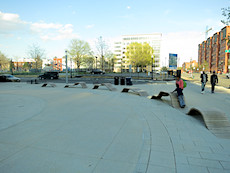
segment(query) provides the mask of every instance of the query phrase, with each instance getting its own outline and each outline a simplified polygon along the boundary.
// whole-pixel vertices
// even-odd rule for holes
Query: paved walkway
[[[112,92],[104,88],[92,90],[93,85],[88,85],[89,89],[75,88],[64,88],[64,84],[57,84],[56,88],[48,87],[42,88],[41,85],[32,85],[24,83],[0,83],[0,173],[16,173],[20,172],[27,173],[53,172],[58,173],[151,173],[191,173],[225,173],[230,172],[230,140],[218,138],[209,131],[200,120],[185,114],[181,111],[173,108],[167,104],[167,99],[163,101],[152,100],[129,93],[121,93],[122,86],[114,86],[119,90]],[[196,105],[211,107],[215,106],[229,114],[230,95],[220,89],[214,95],[207,91],[205,95],[200,95],[200,86],[189,84],[184,92],[186,99],[187,106]],[[162,84],[134,85],[146,91],[151,95],[156,94],[161,90],[172,91],[175,87],[173,82]]]

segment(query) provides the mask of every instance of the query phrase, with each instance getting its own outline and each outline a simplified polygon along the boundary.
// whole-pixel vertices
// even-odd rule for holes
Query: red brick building
[[[53,69],[56,70],[62,71],[63,70],[62,63],[62,58],[56,58],[56,56],[53,60]]]
[[[203,41],[200,45],[199,43],[198,58],[198,62],[200,66],[206,62],[208,63],[208,67],[208,68],[210,68],[205,70],[214,71],[220,71],[226,73],[228,72],[228,67],[229,53],[225,52],[225,50],[229,50],[230,49],[230,45],[228,45],[228,40],[230,37],[230,26],[225,26],[227,27],[222,28],[220,32],[215,33],[212,37],[210,37],[205,41]]]

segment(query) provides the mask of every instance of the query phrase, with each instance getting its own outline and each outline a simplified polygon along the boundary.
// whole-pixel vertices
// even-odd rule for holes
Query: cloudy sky
[[[29,46],[35,44],[46,50],[46,58],[62,57],[69,45],[71,39],[81,39],[92,43],[101,36],[107,41],[112,40],[122,35],[141,34],[162,33],[162,45],[161,56],[163,60],[168,58],[168,53],[177,53],[180,59],[180,63],[193,59],[197,59],[198,44],[202,42],[205,38],[205,33],[206,25],[213,29],[209,32],[209,36],[211,36],[225,26],[219,21],[225,18],[222,15],[221,9],[230,6],[230,0],[195,0],[191,1],[183,0],[165,0],[161,1],[157,0],[117,0],[115,1],[103,0],[41,0],[37,1],[25,0],[0,0],[0,51],[5,54],[8,58],[27,57]]]

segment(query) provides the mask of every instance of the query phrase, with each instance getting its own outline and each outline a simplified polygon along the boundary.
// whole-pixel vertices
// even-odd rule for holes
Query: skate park
[[[175,89],[175,81],[171,82],[147,83],[130,87],[118,85],[113,85],[111,90],[104,85],[87,84],[87,88],[80,85],[65,88],[66,84],[60,83],[44,87],[40,84],[14,83],[1,83],[0,87],[1,111],[0,141],[1,149],[0,172],[98,172],[122,172],[126,173],[162,172],[229,172],[230,154],[229,146],[230,142],[228,136],[219,136],[207,127],[204,116],[208,114],[206,110],[215,110],[226,116],[227,123],[230,119],[229,111],[230,95],[228,90],[223,88],[217,88],[215,94],[211,94],[208,86],[204,95],[200,95],[200,85],[189,84],[184,90],[186,105],[184,109],[173,106],[173,96],[164,96],[160,99],[151,99],[146,96],[157,96],[162,90],[169,93]],[[190,111],[198,116],[193,116],[186,114]],[[229,130],[225,130],[227,135]]]

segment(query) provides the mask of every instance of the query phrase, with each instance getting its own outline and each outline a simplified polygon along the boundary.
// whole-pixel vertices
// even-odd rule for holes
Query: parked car
[[[230,76],[230,73],[226,73],[226,76],[229,80]]]
[[[94,69],[89,73],[94,74],[105,74],[105,72],[99,69]]]
[[[46,72],[43,74],[38,76],[38,78],[42,80],[43,79],[58,79],[59,77],[59,73],[57,72]]]
[[[4,74],[0,75],[0,82],[20,82],[21,80],[21,79],[12,75],[8,74]]]

